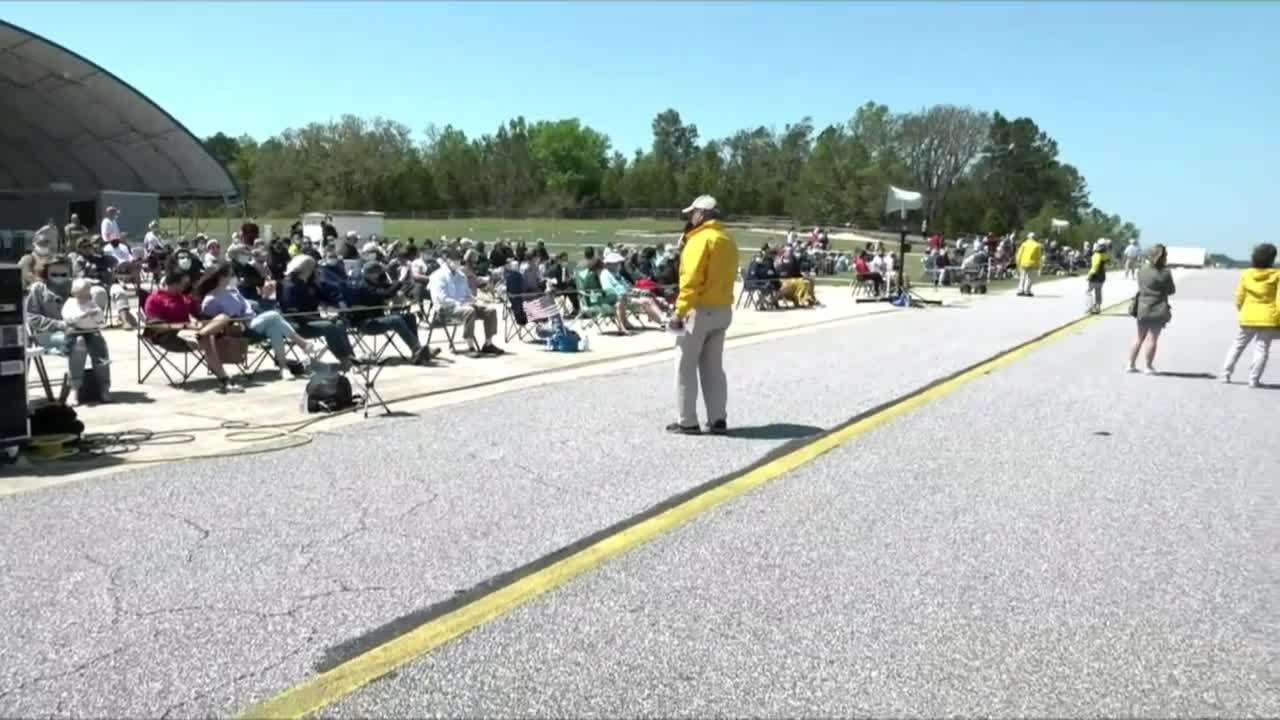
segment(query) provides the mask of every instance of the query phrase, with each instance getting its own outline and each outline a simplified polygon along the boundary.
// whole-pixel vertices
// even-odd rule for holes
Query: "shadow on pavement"
[[[1162,377],[1188,379],[1211,380],[1216,379],[1214,374],[1202,372],[1181,372],[1159,371],[1157,376]]]
[[[777,423],[763,426],[731,428],[727,434],[728,437],[743,439],[770,440],[787,440],[814,436],[824,432],[821,428],[813,426],[784,423]]]

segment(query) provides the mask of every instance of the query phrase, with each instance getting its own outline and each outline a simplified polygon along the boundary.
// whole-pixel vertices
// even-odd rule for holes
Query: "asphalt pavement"
[[[1274,717],[1280,714],[1280,615],[1277,611],[1277,469],[1273,419],[1280,392],[1222,385],[1200,375],[1215,372],[1230,336],[1232,314],[1220,278],[1186,280],[1158,364],[1169,375],[1151,377],[1121,373],[1133,326],[1127,317],[1107,318],[939,399],[464,637],[327,709],[325,716],[583,717],[834,716],[925,717]]]
[[[1095,635],[1139,643],[1159,634],[1125,611],[1145,608],[1154,623],[1203,616],[1186,588],[1212,571],[1215,590],[1236,591],[1245,569],[1255,570],[1253,594],[1223,596],[1220,636],[1247,618],[1275,645],[1275,609],[1246,602],[1276,582],[1276,564],[1248,565],[1276,536],[1253,524],[1233,536],[1218,520],[1260,523],[1255,511],[1276,499],[1262,481],[1275,458],[1258,443],[1274,398],[1189,378],[1120,376],[1128,320],[1109,318],[918,413],[861,440],[437,653],[331,708],[336,714],[611,714],[691,714],[698,709],[768,715],[801,704],[817,713],[892,708],[1055,707],[1049,694],[1020,695],[1016,667],[1038,668],[1069,709],[1072,701],[1046,652],[1076,627],[1081,652],[1103,679],[1123,655],[1098,656]],[[359,652],[386,623],[432,606],[685,491],[1076,317],[1083,302],[1077,280],[1046,287],[1037,299],[992,298],[969,307],[904,311],[729,351],[730,421],[739,431],[728,438],[680,438],[661,433],[673,403],[669,362],[540,387],[323,434],[312,445],[261,456],[177,463],[0,500],[0,658],[0,715],[194,716],[233,714]],[[1230,336],[1229,277],[1207,272],[1184,281],[1164,354],[1173,367],[1213,371]],[[1185,615],[1151,599],[1149,607],[1112,602],[1109,614],[1086,614],[1116,596],[1115,578],[1128,576],[1135,604],[1152,580],[1178,577]],[[1190,639],[1168,665],[1184,674],[1143,676],[1152,689],[1204,682],[1194,659],[1222,660]],[[1253,675],[1254,694],[1224,695],[1223,708],[1275,707],[1275,679]],[[985,683],[957,692],[977,671],[952,663],[966,639]],[[1127,546],[1144,550],[1150,573],[1138,574],[1111,553]],[[1072,590],[1055,617],[1037,603],[1050,586]],[[1091,573],[1068,571],[1085,547],[1105,552]],[[1255,672],[1266,648],[1219,667]],[[1086,492],[1085,472],[1109,479],[1113,495]],[[1046,498],[1061,500],[1062,526],[1048,521]],[[1140,513],[1120,499],[1166,499]],[[828,661],[834,649],[857,647],[858,656]],[[1173,541],[1162,551],[1120,541]],[[1155,513],[1158,527],[1125,526]],[[1075,437],[1089,423],[1110,434]],[[1092,596],[1077,590],[1089,577],[1099,584]],[[921,506],[944,489],[942,509]],[[1011,622],[1039,622],[1039,636]],[[1070,546],[1053,531],[1074,528]],[[1113,282],[1111,298],[1125,297],[1123,283]]]

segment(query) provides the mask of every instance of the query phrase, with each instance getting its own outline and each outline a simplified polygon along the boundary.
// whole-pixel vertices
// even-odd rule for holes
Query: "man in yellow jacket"
[[[697,400],[700,381],[708,422],[707,431],[712,434],[727,434],[727,380],[723,366],[725,336],[732,319],[733,294],[738,262],[737,246],[721,224],[716,199],[703,194],[682,212],[690,220],[679,262],[679,287],[669,329],[677,335],[676,372],[678,421],[666,427],[670,433],[695,435],[702,433],[697,414]]]
[[[1018,296],[1029,297],[1033,296],[1031,289],[1039,274],[1042,262],[1043,249],[1041,243],[1037,240],[1034,232],[1028,232],[1024,241],[1018,248],[1016,262],[1019,272]]]
[[[1252,341],[1255,345],[1254,358],[1250,369],[1249,382],[1250,387],[1259,387],[1268,359],[1271,342],[1280,336],[1280,271],[1274,268],[1277,252],[1275,245],[1267,243],[1254,248],[1251,260],[1251,268],[1242,272],[1235,294],[1235,301],[1238,312],[1239,329],[1235,339],[1228,351],[1220,379],[1225,383],[1229,383],[1237,361],[1244,350]]]

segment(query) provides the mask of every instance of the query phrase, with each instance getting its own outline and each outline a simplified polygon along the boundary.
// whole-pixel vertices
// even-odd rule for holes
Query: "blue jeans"
[[[66,354],[68,361],[68,370],[71,387],[78,389],[83,384],[84,371],[87,359],[92,359],[94,367],[104,391],[109,390],[111,384],[108,345],[100,332],[78,333],[71,331],[59,331],[54,333],[37,335],[36,340],[46,350]]]
[[[408,346],[415,353],[421,348],[417,333],[417,321],[412,315],[402,314],[391,314],[366,320],[360,325],[360,330],[367,334],[378,334],[388,332],[395,332]]]
[[[267,311],[257,315],[249,322],[249,330],[256,334],[267,338],[271,345],[274,356],[278,361],[285,357],[285,343],[287,339],[293,332],[292,328],[286,320],[276,311]]]
[[[297,330],[299,335],[308,339],[323,337],[329,349],[340,362],[347,362],[352,358],[353,352],[346,334],[345,324],[340,321],[322,320],[303,321],[297,323]]]

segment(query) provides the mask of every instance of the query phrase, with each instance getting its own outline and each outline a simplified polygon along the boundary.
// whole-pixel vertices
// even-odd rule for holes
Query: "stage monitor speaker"
[[[29,439],[29,428],[27,406],[26,358],[25,352],[26,342],[25,328],[23,322],[23,293],[20,268],[14,265],[0,265],[0,409],[0,446],[18,444]]]

